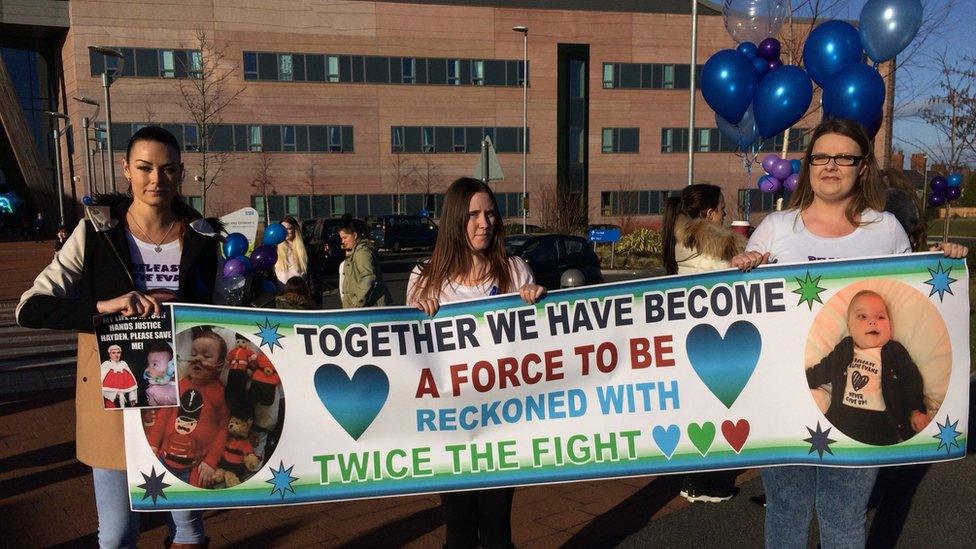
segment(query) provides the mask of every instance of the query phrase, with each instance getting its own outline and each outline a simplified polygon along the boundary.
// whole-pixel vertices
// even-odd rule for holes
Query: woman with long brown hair
[[[534,303],[544,296],[546,290],[535,283],[531,270],[520,258],[507,256],[504,246],[504,231],[494,195],[486,184],[472,178],[460,178],[452,183],[446,192],[438,236],[431,258],[414,269],[410,277],[407,290],[407,302],[432,316],[438,311],[441,303],[514,292],[518,292],[526,303]],[[447,528],[446,547],[511,547],[511,510],[514,488],[441,493]]]

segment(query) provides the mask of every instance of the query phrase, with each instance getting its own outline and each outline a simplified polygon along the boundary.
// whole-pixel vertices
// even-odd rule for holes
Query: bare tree
[[[538,189],[538,197],[532,199],[537,209],[539,223],[548,230],[561,233],[575,233],[579,231],[586,225],[587,219],[586,211],[584,207],[582,193],[557,193],[556,186],[543,186]]]
[[[220,174],[229,157],[228,152],[213,150],[214,129],[222,122],[224,112],[241,94],[246,89],[233,78],[240,63],[232,63],[226,55],[226,44],[218,45],[202,30],[196,30],[194,49],[190,54],[185,68],[188,77],[179,81],[183,106],[196,127],[197,135],[197,149],[200,154],[201,213],[207,214],[207,192],[218,183]]]
[[[149,125],[153,125],[157,124],[156,116],[156,112],[154,109],[149,97],[145,98],[145,111],[144,124]]]
[[[617,210],[615,213],[618,223],[624,233],[629,233],[633,228],[634,217],[638,214],[639,200],[639,193],[634,188],[632,177],[618,181],[614,189],[613,193],[616,197],[616,204]]]
[[[316,175],[316,171],[314,163],[311,161],[306,169],[304,182],[309,190],[309,207],[310,217],[315,218],[315,207],[316,185],[317,180]]]
[[[400,152],[396,152],[392,155],[390,168],[394,181],[394,186],[396,195],[395,204],[395,213],[401,213],[402,201],[402,193],[406,189],[414,186],[416,181],[418,172],[417,167],[412,164],[409,157]]]
[[[935,59],[940,77],[936,85],[938,90],[928,97],[916,111],[915,116],[936,130],[937,135],[935,143],[928,143],[916,137],[900,138],[901,141],[926,153],[936,164],[940,164],[951,170],[958,169],[964,165],[976,160],[976,85],[976,58],[964,57],[960,60],[951,59],[944,53]]]
[[[416,172],[415,185],[424,195],[424,209],[431,209],[430,201],[435,189],[439,188],[441,176],[440,166],[433,162],[431,156],[423,156],[423,165],[419,167]]]
[[[259,156],[259,164],[255,179],[251,183],[251,187],[259,194],[263,196],[264,206],[264,221],[266,227],[269,223],[269,196],[276,193],[275,186],[275,181],[273,175],[273,158],[268,152],[261,152]]]

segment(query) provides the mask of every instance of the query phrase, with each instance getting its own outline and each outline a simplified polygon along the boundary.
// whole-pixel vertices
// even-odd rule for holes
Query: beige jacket
[[[721,225],[712,223],[705,219],[692,219],[680,214],[675,221],[675,257],[678,267],[678,274],[690,274],[730,268],[730,259],[744,250],[747,241],[745,237]]]

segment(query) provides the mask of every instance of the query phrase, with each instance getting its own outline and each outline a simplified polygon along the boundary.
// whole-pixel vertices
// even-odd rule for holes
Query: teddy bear
[[[250,433],[253,419],[241,417],[245,414],[235,414],[230,418],[227,429],[228,437],[219,464],[214,476],[214,482],[216,486],[232,487],[239,484],[260,468],[261,464],[260,458],[255,454],[253,444],[250,439]]]

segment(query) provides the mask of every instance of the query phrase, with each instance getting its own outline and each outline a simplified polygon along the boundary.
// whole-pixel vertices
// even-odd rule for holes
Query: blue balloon
[[[882,109],[885,96],[885,84],[878,71],[863,64],[857,64],[839,70],[823,89],[822,105],[825,116],[848,119],[859,122],[866,128],[870,128],[877,119]]]
[[[231,233],[226,238],[223,245],[224,256],[227,258],[235,258],[243,255],[247,252],[249,245],[247,237],[240,233]]]
[[[810,76],[819,86],[824,87],[833,75],[843,68],[861,62],[862,50],[861,42],[857,29],[848,23],[840,20],[830,20],[816,27],[810,34],[805,43],[803,51],[803,59],[804,67]]]
[[[859,20],[859,31],[862,44],[868,56],[877,63],[883,62],[892,58],[906,48],[916,35],[921,25],[923,17],[923,8],[920,0],[868,0],[862,9]]]
[[[716,124],[722,134],[736,143],[739,148],[745,149],[758,140],[759,136],[751,106],[743,116],[738,124],[732,124],[719,116],[716,112],[715,116]]]
[[[89,195],[84,195],[82,199],[82,203],[86,206],[89,206],[93,204],[93,200],[91,196]]]
[[[802,164],[801,160],[797,159],[793,159],[789,161],[791,165],[791,170],[793,174],[799,174],[802,168]]]
[[[866,127],[867,132],[872,139],[876,136],[880,129],[882,124],[883,118],[883,110],[877,113],[872,123]]]
[[[758,79],[760,79],[766,75],[769,71],[769,65],[768,61],[762,58],[757,57],[751,61]]]
[[[758,54],[758,47],[755,43],[746,41],[741,43],[736,47],[736,51],[745,56],[751,60],[756,58]]]
[[[757,86],[757,78],[751,62],[747,57],[732,49],[725,49],[715,53],[706,62],[701,73],[701,86],[703,97],[711,108],[721,117],[733,124],[738,124],[749,107]]]
[[[285,240],[287,235],[287,231],[281,223],[275,223],[269,225],[265,228],[262,240],[262,244],[276,246]]]
[[[813,88],[811,80],[805,71],[793,65],[786,65],[768,74],[759,84],[753,102],[753,110],[760,135],[763,139],[772,137],[793,125],[806,113],[813,96]]]
[[[963,180],[963,175],[957,172],[949,173],[947,180],[948,187],[952,188],[953,187],[961,187]]]

